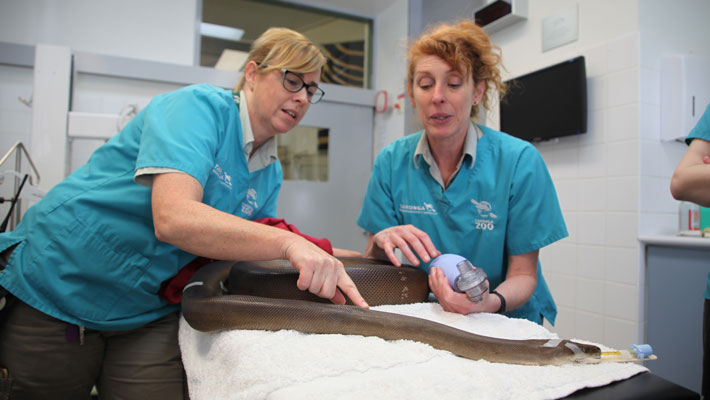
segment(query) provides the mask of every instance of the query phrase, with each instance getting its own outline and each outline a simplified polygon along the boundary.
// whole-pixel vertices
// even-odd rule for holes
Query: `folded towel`
[[[233,330],[209,334],[195,331],[181,318],[180,329],[180,343],[191,400],[216,399],[435,399],[551,399],[563,397],[582,388],[602,386],[647,371],[646,367],[633,363],[573,364],[562,366],[524,366],[468,360],[422,343],[407,340],[387,341],[381,338],[352,335],[334,335],[308,334],[287,330],[275,332],[263,331]],[[513,319],[497,314],[474,314],[466,316],[443,311],[437,303],[379,306],[372,309],[424,318],[482,335],[511,339],[551,339],[559,337],[541,326],[524,319]],[[603,351],[611,349],[597,344]]]

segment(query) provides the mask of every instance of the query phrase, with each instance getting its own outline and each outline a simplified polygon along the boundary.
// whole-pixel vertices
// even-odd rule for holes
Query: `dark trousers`
[[[101,399],[159,399],[180,400],[188,398],[178,342],[178,314],[174,313],[137,329],[126,331],[102,331],[87,329],[82,332],[75,326],[47,315],[16,299],[15,303],[8,309],[4,310],[4,320],[0,328],[0,382],[0,400],[5,395],[14,400],[25,399],[90,399],[90,392],[95,384]]]

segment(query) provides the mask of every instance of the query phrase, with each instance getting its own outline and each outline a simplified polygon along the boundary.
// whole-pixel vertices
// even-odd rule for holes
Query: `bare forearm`
[[[677,169],[672,177],[671,186],[671,193],[675,199],[689,201],[706,207],[710,207],[710,164],[696,164]]]
[[[184,204],[171,214],[156,217],[156,236],[160,240],[171,244],[193,254],[216,259],[249,261],[254,260],[286,259],[286,249],[293,241],[306,240],[290,232],[240,218],[220,211],[198,202],[184,201],[189,204]]]
[[[521,275],[507,277],[495,290],[503,296],[506,300],[506,308],[508,311],[519,308],[529,300],[535,291],[537,284],[537,276]],[[497,296],[489,296],[491,299],[496,298],[497,301]]]
[[[506,310],[513,310],[525,304],[532,296],[537,286],[537,267],[539,251],[537,250],[532,252],[508,256],[508,269],[505,279],[495,290],[506,298]]]
[[[681,160],[675,170],[671,182],[670,189],[674,199],[690,201],[703,206],[710,207],[710,142],[702,139],[693,139],[686,153]]]
[[[203,192],[199,182],[189,175],[181,173],[165,173],[153,177],[152,205],[154,229],[157,238],[191,253],[210,258],[229,260],[263,260],[287,258],[289,247],[294,244],[307,241],[297,235],[287,231],[246,220],[221,211],[202,203]]]

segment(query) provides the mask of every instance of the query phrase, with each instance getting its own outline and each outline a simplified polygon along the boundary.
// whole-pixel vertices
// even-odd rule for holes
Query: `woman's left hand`
[[[436,267],[432,267],[428,278],[430,288],[445,311],[463,314],[468,314],[476,312],[496,312],[500,306],[499,301],[496,296],[489,296],[488,290],[483,296],[481,302],[477,303],[472,302],[465,293],[457,293],[451,287],[448,279],[441,268]]]

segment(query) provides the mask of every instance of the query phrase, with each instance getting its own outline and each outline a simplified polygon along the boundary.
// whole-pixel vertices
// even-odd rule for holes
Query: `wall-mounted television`
[[[587,94],[585,61],[583,55],[527,74],[507,81],[509,88],[500,105],[500,125],[501,131],[522,139],[533,142],[548,140],[554,138],[587,133]]]

